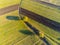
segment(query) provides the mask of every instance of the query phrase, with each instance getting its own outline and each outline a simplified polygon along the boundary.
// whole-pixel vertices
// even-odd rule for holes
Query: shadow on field
[[[9,20],[19,20],[19,17],[17,16],[7,16],[6,18]]]
[[[45,36],[44,38],[41,38],[39,32],[41,31],[38,30],[29,23],[27,22],[25,22],[26,25],[31,29],[32,29],[35,34],[42,40],[44,40],[42,41],[46,43],[46,45],[50,45],[50,43],[46,40]]]
[[[20,32],[27,35],[34,35],[34,33],[28,30],[22,30],[18,31]]]
[[[57,39],[60,40],[60,38]]]
[[[50,45],[49,41],[46,41],[48,40],[44,37],[45,38],[39,38],[44,41],[43,42],[47,43],[46,44],[46,45]]]
[[[29,23],[27,22],[24,23],[29,27],[29,28],[33,30],[33,32],[37,35],[39,35],[39,30],[38,30]]]

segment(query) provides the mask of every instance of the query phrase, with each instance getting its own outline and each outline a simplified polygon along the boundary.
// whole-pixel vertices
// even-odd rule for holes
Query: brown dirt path
[[[20,9],[19,8],[19,4],[14,5],[10,6],[0,9],[0,15],[2,15],[8,13],[12,11]]]

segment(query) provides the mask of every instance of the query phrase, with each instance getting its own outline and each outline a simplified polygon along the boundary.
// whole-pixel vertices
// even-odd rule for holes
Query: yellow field
[[[11,12],[0,16],[0,45],[11,45],[16,43],[14,42],[18,43],[15,41],[23,39],[27,36],[19,32],[21,30],[28,30],[25,26],[23,22],[18,19],[16,20],[14,17],[20,18],[18,16],[18,10],[14,11]],[[11,19],[12,16],[14,18],[12,19]],[[8,18],[7,19],[7,17],[8,17]],[[9,17],[10,17],[10,18],[9,18]]]
[[[44,20],[45,18],[58,22],[60,24],[60,9],[56,7],[54,7],[50,5],[44,4],[40,2],[35,1],[31,0],[33,1],[29,0],[26,0],[22,1],[22,3],[20,7],[24,9],[35,13],[41,16],[45,17]],[[26,22],[28,22],[32,25],[34,25],[32,26],[36,28],[40,31],[43,31],[45,33],[45,37],[46,37],[48,42],[52,45],[60,45],[60,39],[59,41],[60,37],[59,39],[60,35],[60,31],[59,33],[58,28],[57,30],[53,28],[50,28],[53,27],[57,28],[60,27],[60,25],[59,26],[55,26],[56,24],[52,22],[51,21],[52,26],[50,26],[52,27],[47,26],[42,23],[37,23],[40,21],[37,22],[32,19],[29,18],[30,19]],[[49,23],[50,23],[48,20],[46,20],[46,22],[42,19],[43,20],[39,22],[43,22],[47,24],[47,25],[51,25]],[[30,17],[32,18],[34,16]],[[48,22],[49,22],[48,24],[47,22]],[[22,12],[23,12],[23,11],[22,10]],[[36,17],[36,19],[37,19],[37,18]],[[39,21],[39,18],[38,19]],[[54,24],[55,25],[53,25],[53,24]],[[57,25],[58,25],[58,24],[57,23]]]
[[[46,26],[31,19],[27,17],[24,18],[24,20],[21,20],[19,16],[19,15],[23,15],[21,14],[19,14],[19,10],[17,9],[9,11],[7,11],[7,12],[2,14],[2,16],[0,13],[0,45],[44,45],[42,44],[46,45],[47,44],[48,45],[49,42],[51,45],[56,45],[60,44],[60,39],[59,36],[60,38],[60,34],[57,30],[56,32],[55,30],[50,28]],[[56,9],[58,8],[53,8],[49,6],[41,4],[37,2],[28,0],[24,0],[23,2],[22,0],[22,5],[20,5],[22,9],[23,8],[33,12],[43,16],[49,19],[56,21],[60,23],[60,12],[59,14],[60,10]],[[20,4],[21,0],[7,0],[3,1],[5,0],[0,0],[0,9],[4,9],[3,8],[11,6],[18,4]],[[42,39],[42,40],[36,35],[35,34],[32,30],[33,29],[31,29],[26,25],[27,24],[23,22],[25,21],[31,24],[32,26],[33,27],[34,27],[40,31],[44,33],[45,34],[41,34],[44,35],[47,41],[46,43],[46,41]],[[5,12],[3,11],[2,11],[0,10],[1,12]],[[11,8],[7,9],[8,10]]]
[[[0,0],[0,9],[6,7],[17,4],[19,4],[21,0]]]
[[[5,13],[2,15],[0,14],[0,45],[25,45],[25,44],[32,45],[37,41],[39,40],[39,38],[37,38],[35,35],[32,34],[32,36],[30,35],[32,33],[30,32],[28,27],[26,27],[26,26],[22,20],[20,20],[20,18],[19,18],[19,12],[18,12],[19,10],[10,11],[10,12]],[[19,4],[21,0],[6,0],[4,1],[4,0],[0,0],[0,9],[5,8],[6,7],[14,5]],[[25,34],[25,31],[27,34]],[[4,12],[3,10],[2,12]],[[29,35],[27,35],[28,33]],[[29,40],[27,40],[28,38]],[[31,43],[29,44],[29,42]],[[33,38],[31,39],[31,38]],[[32,41],[34,41],[32,42]],[[1,11],[1,10],[0,10]],[[24,32],[24,33],[23,32]],[[29,33],[30,33],[30,34]],[[27,40],[27,41],[26,40]],[[34,43],[33,43],[34,42]]]
[[[33,32],[30,31],[30,30],[23,21],[19,19],[19,17],[18,10],[14,10],[16,11],[12,11],[3,15],[0,16],[0,45],[27,45],[25,44],[30,45],[36,44],[34,43],[40,40],[39,39]],[[41,39],[40,41],[39,45],[40,44],[44,43]]]
[[[21,7],[28,10],[38,14],[50,19],[55,21],[60,22],[60,12],[59,14],[60,10],[58,8],[54,8],[50,6],[45,5],[37,2],[28,0],[23,0],[25,1],[22,1]],[[36,5],[37,5],[37,6],[36,7]]]

